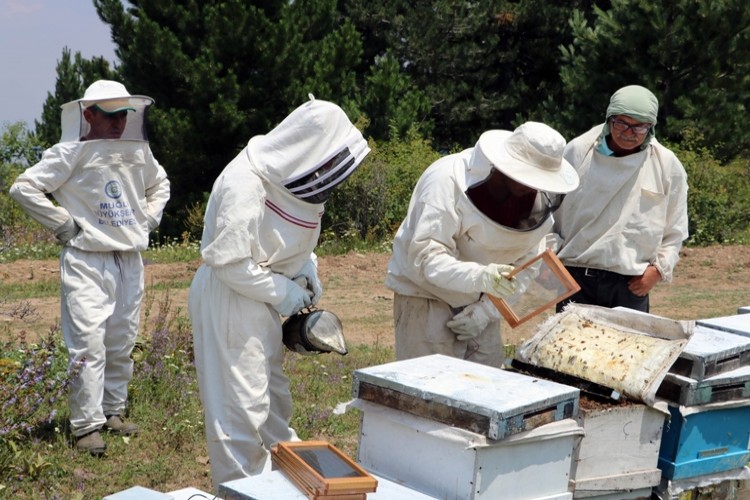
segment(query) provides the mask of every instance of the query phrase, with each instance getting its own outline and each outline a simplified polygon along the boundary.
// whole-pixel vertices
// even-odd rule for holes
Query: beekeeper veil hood
[[[90,85],[86,90],[82,98],[62,105],[61,119],[62,131],[60,142],[66,142],[77,141],[88,135],[91,130],[89,123],[84,116],[84,111],[91,107],[102,113],[109,115],[123,112],[127,113],[127,121],[120,139],[125,140],[147,140],[146,127],[146,117],[148,108],[155,102],[152,98],[140,95],[131,95],[122,83],[106,80],[98,80]]]
[[[630,85],[620,89],[613,94],[607,109],[605,122],[602,133],[602,139],[610,134],[609,125],[609,121],[610,117],[618,115],[625,115],[639,121],[639,122],[653,124],[639,149],[644,149],[655,135],[655,126],[657,122],[658,110],[659,105],[658,100],[652,92],[644,87],[636,85]]]
[[[354,126],[340,107],[330,102],[315,99],[311,96],[310,100],[296,109],[268,134],[254,137],[248,143],[247,152],[254,169],[271,183],[285,188],[298,199],[315,204],[323,203],[328,197],[333,188],[349,177],[360,164],[370,150],[360,131]]]

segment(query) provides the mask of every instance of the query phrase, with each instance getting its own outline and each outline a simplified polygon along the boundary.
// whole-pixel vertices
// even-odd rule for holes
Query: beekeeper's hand
[[[449,321],[445,325],[457,334],[457,340],[462,341],[471,339],[483,332],[492,321],[499,321],[500,317],[498,310],[485,294],[479,301],[469,304]]]
[[[311,299],[306,290],[291,280],[287,280],[286,285],[286,293],[284,299],[278,304],[272,306],[281,316],[291,316],[303,309],[311,305]]]
[[[313,295],[313,291],[309,288],[308,287],[308,282],[306,278],[302,276],[295,277],[292,281],[305,290],[305,291],[312,301]]]
[[[304,278],[307,284],[302,286],[312,291],[311,297],[312,305],[316,305],[320,299],[323,293],[323,287],[318,277],[317,266],[312,260],[309,259],[294,279],[296,281],[300,278]]]
[[[517,285],[514,278],[509,278],[509,274],[514,270],[513,266],[501,264],[495,264],[493,263],[486,266],[480,275],[478,291],[490,294],[496,297],[503,298],[510,297],[515,291]]]
[[[63,245],[65,244],[79,233],[81,229],[75,222],[73,218],[70,218],[61,226],[55,230],[55,235],[59,243]]]

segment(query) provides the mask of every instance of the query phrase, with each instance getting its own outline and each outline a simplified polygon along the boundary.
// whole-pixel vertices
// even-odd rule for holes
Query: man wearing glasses
[[[671,281],[682,243],[688,236],[687,197],[687,175],[681,163],[673,153],[657,141],[655,137],[659,100],[645,87],[634,85],[624,87],[612,95],[606,114],[606,121],[573,140],[567,145],[564,156],[576,169],[581,179],[580,188],[567,195],[555,217],[555,232],[561,240],[558,256],[582,288],[579,292],[558,305],[558,312],[569,302],[610,307],[622,306],[645,312],[649,312],[649,292],[660,281]]]

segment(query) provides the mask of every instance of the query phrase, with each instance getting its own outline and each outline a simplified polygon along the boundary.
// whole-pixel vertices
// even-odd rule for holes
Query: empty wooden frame
[[[510,277],[514,277],[518,283],[516,292],[509,297],[503,299],[490,295],[491,300],[511,327],[515,327],[530,319],[549,307],[556,304],[580,290],[580,287],[553,252],[549,249],[511,271]]]
[[[323,441],[299,441],[297,442],[282,442],[272,447],[272,461],[280,469],[312,500],[365,500],[367,492],[376,492],[377,480],[361,467],[332,445]]]

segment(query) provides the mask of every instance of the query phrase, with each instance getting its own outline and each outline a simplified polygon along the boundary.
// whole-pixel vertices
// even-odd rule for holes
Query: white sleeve
[[[659,270],[663,281],[670,282],[673,276],[673,271],[679,259],[679,255],[683,241],[689,237],[688,227],[687,198],[688,189],[687,176],[682,165],[677,158],[673,156],[673,161],[670,170],[668,201],[664,233],[654,261],[651,263]]]
[[[155,158],[151,154],[151,159],[156,167],[156,174],[151,183],[146,186],[146,203],[147,201],[146,213],[148,220],[148,226],[149,230],[155,229],[160,223],[164,208],[170,197],[170,184],[165,171]]]
[[[249,257],[240,261],[229,264],[212,267],[214,274],[227,286],[239,294],[254,300],[275,305],[281,303],[285,296],[288,278],[258,265]]]
[[[467,262],[459,260],[455,257],[458,253],[454,237],[459,228],[458,216],[453,212],[425,203],[417,203],[412,210],[411,219],[415,224],[412,241],[409,245],[407,259],[409,264],[420,269],[426,281],[434,286],[445,289],[465,293],[472,293],[477,291],[476,287],[485,266],[474,262]]]
[[[9,194],[31,217],[47,228],[56,231],[72,220],[70,213],[65,208],[55,205],[46,195],[55,191],[64,184],[73,172],[79,148],[66,148],[62,145],[58,145],[45,151],[42,160],[19,175],[10,189]]]

